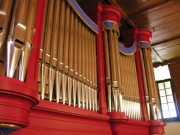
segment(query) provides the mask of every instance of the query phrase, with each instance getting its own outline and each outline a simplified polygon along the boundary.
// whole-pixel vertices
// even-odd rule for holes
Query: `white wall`
[[[165,135],[180,135],[180,122],[167,122],[165,128]]]

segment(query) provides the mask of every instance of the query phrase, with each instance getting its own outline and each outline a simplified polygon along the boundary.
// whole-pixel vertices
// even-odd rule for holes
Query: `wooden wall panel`
[[[174,88],[175,94],[177,100],[177,104],[179,112],[180,112],[180,62],[175,64],[170,64],[169,67],[171,76],[172,82]]]

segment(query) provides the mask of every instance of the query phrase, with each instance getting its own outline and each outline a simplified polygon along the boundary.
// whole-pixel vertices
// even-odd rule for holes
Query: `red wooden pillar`
[[[14,128],[20,128],[26,126],[28,126],[29,122],[29,116],[32,105],[33,106],[37,104],[39,99],[37,88],[37,67],[38,65],[37,60],[39,57],[37,52],[39,51],[39,45],[40,47],[39,41],[41,34],[42,19],[44,11],[45,1],[46,0],[38,0],[38,5],[36,15],[35,28],[35,32],[32,51],[31,54],[27,72],[25,82],[22,82],[13,78],[11,78],[4,76],[0,76],[0,127],[9,128],[9,129]]]
[[[138,48],[139,47],[138,44],[141,40],[142,41],[150,42],[151,36],[152,38],[152,34],[149,30],[143,29],[136,29],[135,32],[135,40],[136,46],[137,48],[135,53],[136,65],[137,72],[138,78],[139,91],[141,103],[142,117],[142,118],[144,121],[148,121],[148,116],[146,115],[148,115],[146,106],[145,95],[145,91],[143,81],[142,68],[140,56]]]
[[[104,114],[105,113],[107,113],[106,98],[105,80],[105,76],[104,59],[104,51],[103,47],[102,32],[102,4],[98,3],[97,6],[97,22],[96,22],[98,26],[97,44],[97,64],[98,76],[99,98],[100,112]]]

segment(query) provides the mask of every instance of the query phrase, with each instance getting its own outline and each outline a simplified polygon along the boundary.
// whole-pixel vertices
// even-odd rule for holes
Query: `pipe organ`
[[[117,7],[110,5],[103,5],[96,3],[85,10],[91,14],[92,21],[79,6],[75,0],[0,0],[0,127],[9,129],[13,127],[20,128],[13,133],[13,135],[28,134],[27,130],[33,134],[39,133],[46,134],[76,134],[80,133],[85,134],[93,134],[98,135],[103,134],[133,135],[126,129],[131,128],[134,134],[151,135],[162,135],[164,124],[161,120],[160,103],[156,86],[151,59],[150,39],[152,34],[149,30],[141,29],[135,29],[130,37],[134,37],[133,44],[127,47],[125,44],[119,41],[121,12]],[[40,129],[47,129],[47,133],[43,130]],[[10,112],[14,110],[14,115]],[[26,126],[26,128],[20,129]]]

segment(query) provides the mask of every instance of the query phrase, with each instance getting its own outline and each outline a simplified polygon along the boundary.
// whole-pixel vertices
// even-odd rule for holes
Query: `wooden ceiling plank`
[[[149,23],[157,20],[161,18],[165,18],[170,15],[175,14],[180,12],[180,2],[176,2],[172,1],[167,4],[164,4],[167,6],[164,6],[158,9],[145,12],[138,14],[132,17],[130,17],[135,23],[135,24],[139,26],[143,26],[149,24]]]
[[[175,35],[175,36],[169,38],[167,34],[166,37],[163,37],[163,39],[159,39],[160,41],[157,41],[155,39],[152,39],[152,42],[151,42],[152,44],[150,45],[155,46],[163,43],[162,43],[169,42],[169,41],[175,40],[180,38],[180,35]],[[164,39],[164,40],[163,40]]]
[[[172,22],[170,21],[176,22],[180,21],[180,12],[175,12],[177,13],[173,13],[165,17],[160,18],[156,20],[152,21],[147,24],[147,27],[152,28],[156,27],[165,23],[167,23]]]
[[[149,10],[150,10],[163,5],[169,2],[169,0],[154,0],[153,2],[149,0],[149,1],[146,2],[142,4],[137,5],[137,7],[131,7],[131,10],[129,7],[129,12],[126,13],[131,17],[136,15],[137,14],[148,11]]]

